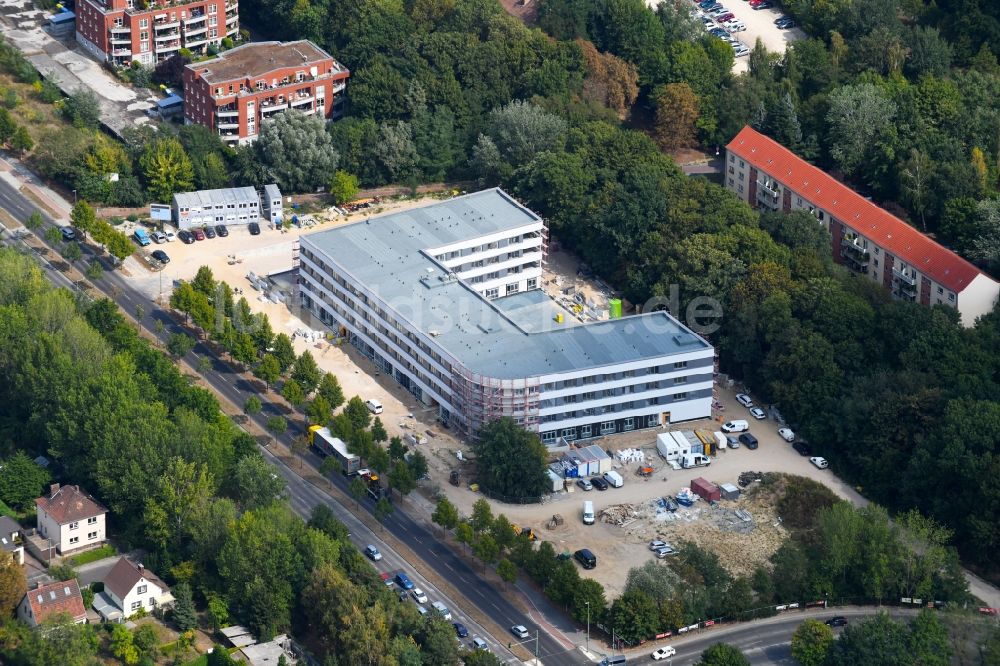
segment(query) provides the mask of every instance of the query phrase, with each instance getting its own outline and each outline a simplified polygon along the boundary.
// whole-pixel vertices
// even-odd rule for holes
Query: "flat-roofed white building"
[[[470,437],[485,423],[507,415],[547,441],[582,439],[711,416],[713,347],[664,311],[580,325],[540,289],[547,231],[541,219],[498,188],[301,237],[299,279],[303,306],[334,328],[423,403],[438,408],[440,418]]]
[[[174,195],[172,207],[172,217],[177,226],[181,230],[207,226],[226,225],[244,225],[261,222],[261,199],[255,187],[246,187],[228,188],[180,193]],[[281,196],[276,185],[269,185],[264,187],[270,196],[276,195],[280,205]]]

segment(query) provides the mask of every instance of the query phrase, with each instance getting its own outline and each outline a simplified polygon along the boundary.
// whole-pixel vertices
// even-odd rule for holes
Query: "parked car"
[[[464,638],[468,636],[468,631],[464,624],[455,622],[457,623],[453,623],[456,633],[457,638]]]
[[[726,12],[716,17],[716,21],[720,23],[725,23],[735,18],[735,15],[731,12]]]
[[[790,443],[795,441],[795,435],[793,431],[786,427],[778,429],[778,435],[785,441]]]
[[[782,22],[789,20],[792,18],[786,15],[781,15],[772,22],[776,25],[777,25]]]
[[[773,4],[767,0],[764,0],[755,5],[752,5],[752,9],[757,10],[769,9],[773,7]]]
[[[584,569],[594,569],[597,564],[597,557],[587,548],[575,551],[574,556],[577,561],[582,565]]]
[[[825,458],[821,457],[810,457],[810,462],[812,462],[817,468],[822,469],[828,469],[828,462]]]
[[[743,23],[738,21],[736,22],[731,22],[726,24],[726,30],[732,33],[741,32],[746,30],[746,25]]]
[[[749,423],[745,420],[739,419],[724,423],[721,428],[724,433],[737,433],[749,430]]]
[[[655,551],[666,546],[667,546],[666,542],[659,540],[654,540],[649,543],[649,551]]]
[[[727,446],[732,449],[736,449],[740,448],[740,445],[738,437],[731,435],[726,435]]]
[[[754,407],[749,410],[751,415],[758,420],[766,420],[767,416],[763,409],[758,407]]]
[[[811,450],[808,445],[804,442],[799,441],[792,444],[793,449],[798,452],[802,456],[807,457],[811,455]]]
[[[758,447],[758,441],[755,436],[748,432],[744,432],[739,438],[740,442],[745,445],[748,449],[752,450],[756,450]]]
[[[475,650],[480,650],[488,652],[490,651],[489,645],[481,638],[475,635],[471,643],[471,647]]]
[[[425,606],[421,605],[417,605],[417,612],[422,616],[426,616],[429,612]]]
[[[167,238],[165,234],[161,231],[157,231],[152,234],[151,238],[155,244],[161,244],[167,242]]]
[[[205,240],[206,236],[204,230],[199,228],[196,228],[191,230],[192,235],[196,241],[201,241]]]
[[[734,53],[735,57],[744,57],[750,55],[750,49],[745,46],[734,46]]]
[[[261,231],[259,224],[255,222],[248,223],[248,229],[251,235],[260,235]]]
[[[653,660],[659,660],[675,656],[676,654],[676,649],[671,646],[665,646],[654,651],[651,656]]]
[[[592,477],[591,482],[594,488],[599,491],[604,491],[608,489],[609,485],[604,479],[598,476],[599,477]]]
[[[414,584],[412,582],[404,572],[398,572],[395,577],[395,583],[405,590],[410,590],[414,588]]]
[[[721,39],[727,35],[726,31],[721,28],[715,28],[711,30],[710,29],[709,33]]]
[[[214,239],[217,235],[215,229],[211,226],[207,226],[203,230],[204,233],[207,239]]]
[[[365,555],[373,561],[378,561],[382,560],[382,555],[378,549],[373,545],[367,545],[365,549]]]
[[[754,404],[750,396],[746,394],[741,393],[736,395],[736,399],[738,403],[747,408],[753,408]]]
[[[62,227],[60,230],[62,237],[63,241],[68,242],[72,241],[76,239],[76,230],[71,227]]]
[[[780,29],[789,29],[796,26],[794,19],[790,18],[786,18],[774,24]]]
[[[156,260],[162,264],[169,264],[170,260],[169,256],[165,252],[161,250],[156,250],[151,253],[151,257]]]
[[[186,244],[190,244],[194,243],[194,237],[190,232],[182,230],[178,232],[177,236],[182,242]]]
[[[583,478],[577,480],[576,485],[584,491],[589,491],[593,490],[593,485],[590,480]]]
[[[428,599],[425,593],[419,588],[415,588],[409,593],[414,599],[417,602],[421,604],[427,603]]]
[[[530,634],[525,626],[521,625],[515,625],[510,628],[512,634],[519,639],[524,639],[528,638]]]
[[[431,606],[444,620],[448,621],[452,620],[452,615],[447,607],[441,602],[436,601],[431,604]]]
[[[832,627],[840,627],[847,626],[848,622],[847,618],[843,616],[835,616],[825,621],[825,624]]]
[[[670,546],[668,545],[656,550],[655,554],[658,559],[663,559],[671,555],[673,555],[677,552]]]
[[[174,232],[169,230],[164,230],[164,232],[163,233],[168,243],[173,242],[176,238],[176,236]]]
[[[227,227],[223,224],[215,225],[215,231],[219,237],[227,237],[229,234]]]

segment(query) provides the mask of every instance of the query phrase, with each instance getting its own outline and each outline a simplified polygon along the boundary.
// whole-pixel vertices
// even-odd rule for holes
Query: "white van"
[[[617,472],[613,470],[610,470],[604,474],[604,478],[607,483],[613,487],[618,488],[622,487],[624,484],[624,480],[622,476]]]
[[[443,603],[436,601],[431,604],[432,608],[445,620],[451,621],[452,615],[447,607]]]
[[[383,407],[380,401],[374,399],[370,399],[365,402],[367,407],[372,413],[377,415],[383,413]]]
[[[595,521],[595,517],[593,505],[593,501],[585,501],[583,504],[583,508],[582,519],[584,524],[588,525],[592,525]]]

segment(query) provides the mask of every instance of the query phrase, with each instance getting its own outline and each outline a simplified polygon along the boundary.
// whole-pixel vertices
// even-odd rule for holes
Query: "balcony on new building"
[[[168,30],[180,27],[180,20],[172,20],[164,18],[154,19],[153,28],[158,34],[162,31]]]
[[[288,104],[284,102],[262,102],[260,110],[262,117],[265,117],[276,112],[284,111],[288,108]]]
[[[227,105],[227,106],[216,108],[216,116],[221,119],[222,118],[231,118],[239,116],[239,110],[237,106],[233,105]]]
[[[156,33],[154,40],[157,43],[173,41],[179,40],[180,36],[180,31],[175,29],[166,32],[160,33]]]
[[[303,105],[311,105],[311,103],[314,99],[313,95],[309,93],[302,93],[295,95],[291,95],[289,98],[289,104],[293,107],[300,107]]]

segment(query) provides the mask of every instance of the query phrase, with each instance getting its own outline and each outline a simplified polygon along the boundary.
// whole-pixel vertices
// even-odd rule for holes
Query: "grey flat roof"
[[[252,201],[259,201],[258,193],[254,187],[246,186],[247,187],[228,188],[180,193],[174,194],[174,204],[180,207],[202,207],[207,205],[224,204],[233,202]]]
[[[471,372],[499,379],[519,379],[708,349],[708,343],[665,313],[659,312],[586,324],[554,322],[554,314],[561,309],[539,290],[489,301],[447,271],[423,250],[528,226],[540,218],[498,188],[461,196],[428,206],[385,215],[301,237],[335,261],[340,268],[388,304],[402,318],[432,338]]]
[[[210,84],[218,84],[243,79],[248,79],[265,76],[274,71],[291,68],[299,68],[306,69],[328,59],[333,60],[333,68],[337,73],[347,70],[329,54],[310,40],[299,40],[290,42],[269,41],[249,43],[223,52],[216,58],[187,65],[187,68],[200,72],[203,79]]]

